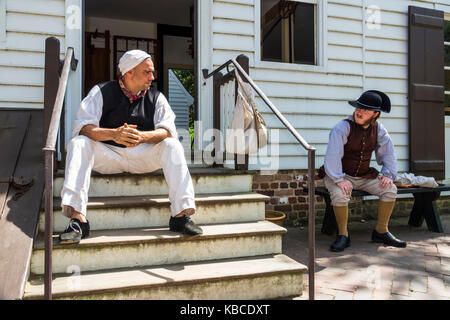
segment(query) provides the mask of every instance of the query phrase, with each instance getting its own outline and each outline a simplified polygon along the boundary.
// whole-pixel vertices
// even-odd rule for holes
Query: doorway
[[[155,80],[151,85],[164,94],[169,101],[171,96],[169,81],[169,71],[180,74],[177,70],[186,70],[192,73],[194,88],[190,95],[194,102],[184,108],[178,106],[172,108],[178,118],[186,118],[186,114],[190,115],[192,120],[196,120],[198,111],[197,104],[196,72],[197,56],[195,48],[196,12],[198,0],[170,0],[163,2],[154,0],[85,0],[84,21],[85,36],[84,41],[84,71],[83,98],[95,84],[116,79],[118,75],[117,63],[126,50],[140,49],[150,53],[155,66]],[[177,79],[183,84],[183,79]]]

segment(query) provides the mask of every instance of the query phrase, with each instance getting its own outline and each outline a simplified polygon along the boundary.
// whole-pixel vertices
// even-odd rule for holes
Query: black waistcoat
[[[123,92],[117,80],[113,80],[99,85],[103,99],[102,116],[99,123],[101,128],[117,128],[123,125],[124,123],[136,125],[139,131],[150,131],[155,129],[153,118],[154,117],[156,102],[160,92],[153,88],[150,88],[144,96],[130,103],[128,99]],[[118,144],[113,141],[102,141],[105,143],[120,147],[125,147],[124,145]]]

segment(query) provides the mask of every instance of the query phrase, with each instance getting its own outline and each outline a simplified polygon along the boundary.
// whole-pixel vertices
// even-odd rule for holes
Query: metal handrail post
[[[44,283],[44,293],[45,299],[50,300],[52,299],[52,260],[53,238],[53,185],[54,163],[54,155],[56,151],[56,146],[58,131],[69,74],[70,70],[75,70],[77,64],[73,54],[73,48],[69,47],[67,50],[57,92],[49,126],[45,146],[43,149],[45,156],[45,241],[45,250]]]
[[[315,281],[314,277],[315,273],[315,215],[314,211],[315,207],[315,186],[314,182],[315,170],[315,149],[311,149],[313,150],[308,150],[308,198],[309,202],[308,213],[308,231],[309,261],[308,266],[309,294],[309,300],[315,300]]]
[[[44,148],[45,164],[45,259],[44,282],[44,296],[46,300],[52,300],[52,262],[53,236],[53,181],[54,159],[54,150]]]

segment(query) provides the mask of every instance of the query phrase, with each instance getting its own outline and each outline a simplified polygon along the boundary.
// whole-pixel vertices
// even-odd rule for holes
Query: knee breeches
[[[389,188],[382,189],[379,184],[379,179],[367,179],[350,176],[346,174],[344,179],[350,181],[352,184],[353,189],[363,190],[371,194],[379,197],[380,201],[387,202],[392,202],[396,200],[397,196],[397,187],[393,184]],[[324,183],[330,194],[331,202],[332,206],[347,206],[349,201],[351,200],[351,196],[345,195],[342,191],[340,187],[335,183],[326,175],[324,178]]]
[[[104,174],[111,174],[124,172],[135,173],[142,173],[151,172],[162,168],[169,188],[169,197],[171,204],[172,217],[189,208],[195,209],[195,200],[194,190],[191,178],[186,162],[182,145],[176,138],[167,138],[156,144],[143,143],[133,148],[122,148],[113,146],[100,142],[96,142],[85,136],[79,135],[71,140],[67,148],[66,166],[64,183],[61,193],[63,214],[68,215],[64,207],[69,205],[86,216],[91,170]]]

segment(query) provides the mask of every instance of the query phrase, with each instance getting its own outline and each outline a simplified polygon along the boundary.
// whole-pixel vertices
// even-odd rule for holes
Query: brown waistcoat
[[[377,145],[378,129],[378,124],[377,122],[365,129],[361,126],[350,120],[346,119],[350,126],[350,131],[347,140],[347,142],[344,147],[344,155],[342,159],[342,164],[343,172],[354,177],[362,177],[368,179],[373,179],[377,177],[379,173],[375,168],[370,167],[371,156]]]
[[[370,166],[371,156],[377,145],[378,129],[378,123],[376,122],[366,129],[354,122],[348,119],[344,119],[350,124],[350,131],[347,138],[347,142],[344,146],[344,155],[342,159],[342,168],[344,173],[351,176],[358,177],[362,177],[366,179],[375,179],[379,174],[378,170]],[[323,164],[319,169],[318,174],[319,178],[323,178],[326,175]]]

